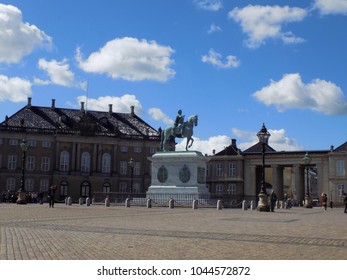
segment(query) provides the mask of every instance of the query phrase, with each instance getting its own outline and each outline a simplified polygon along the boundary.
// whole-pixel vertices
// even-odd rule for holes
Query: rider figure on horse
[[[176,137],[180,138],[182,137],[183,129],[184,119],[184,115],[182,115],[182,111],[181,109],[179,110],[174,123],[174,132],[176,135]]]

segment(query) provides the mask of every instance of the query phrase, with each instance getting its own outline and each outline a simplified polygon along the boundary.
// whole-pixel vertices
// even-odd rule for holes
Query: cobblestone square
[[[153,260],[225,260],[229,259],[240,260],[261,260],[265,259],[284,260],[347,260],[347,217],[342,208],[329,208],[326,213],[320,208],[307,209],[303,208],[278,209],[273,213],[266,213],[253,210],[202,208],[195,209],[177,207],[173,209],[162,207],[135,207],[92,205],[93,206],[56,204],[54,208],[49,208],[47,204],[35,204],[19,205],[2,203],[0,207],[0,237],[1,241],[0,254],[1,260]]]

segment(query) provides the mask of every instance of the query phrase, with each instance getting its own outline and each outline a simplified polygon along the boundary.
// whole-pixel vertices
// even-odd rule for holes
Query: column
[[[283,166],[275,165],[273,165],[272,168],[272,178],[273,186],[279,200],[283,200],[283,193],[284,195],[283,186],[283,170],[284,170]]]
[[[294,177],[295,177],[294,181],[294,185],[293,187],[295,190],[296,197],[293,197],[294,199],[296,198],[298,202],[302,205],[302,201],[304,200],[305,196],[305,189],[304,172],[304,168],[300,165],[294,165]]]

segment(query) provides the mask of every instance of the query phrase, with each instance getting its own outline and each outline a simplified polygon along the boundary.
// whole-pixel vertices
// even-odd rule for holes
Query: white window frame
[[[216,194],[219,195],[223,195],[224,191],[224,189],[223,191],[224,187],[223,184],[216,184],[215,186],[216,190]]]
[[[344,196],[345,192],[345,185],[343,184],[338,184],[337,187],[337,196],[341,197]]]
[[[48,191],[49,185],[49,179],[45,178],[41,178],[43,179],[40,179],[40,189],[45,192],[46,191]]]
[[[34,171],[35,169],[35,156],[27,156],[26,159],[26,170],[30,171]]]
[[[6,190],[11,191],[15,191],[16,187],[16,178],[12,177],[8,177],[6,181]]]
[[[123,193],[128,191],[128,184],[125,182],[120,182],[119,185],[119,192]]]
[[[229,162],[228,167],[228,176],[231,177],[235,177],[236,175],[236,163],[234,162]]]
[[[90,173],[90,169],[91,157],[89,152],[83,152],[81,156],[81,172],[84,173],[88,173],[88,174]]]
[[[50,158],[48,157],[42,157],[41,160],[41,171],[46,172],[50,170]]]
[[[141,174],[141,162],[135,162],[133,171],[133,175],[136,175],[137,176]]]
[[[68,151],[62,151],[60,154],[60,159],[59,168],[60,172],[68,172],[69,170],[69,165],[70,155]]]
[[[219,177],[223,177],[223,167],[224,167],[222,162],[217,162],[216,165],[216,176]]]
[[[15,155],[9,155],[8,158],[8,162],[7,166],[8,170],[15,170],[17,167],[17,156]]]
[[[122,175],[126,175],[127,173],[128,162],[126,161],[120,161],[120,169],[119,173]]]
[[[227,187],[227,193],[230,195],[236,195],[237,191],[237,187],[236,184],[229,184]]]
[[[105,174],[110,174],[111,170],[111,155],[108,153],[104,153],[102,156],[102,173]]]
[[[345,176],[345,161],[341,159],[337,159],[339,160],[336,160],[336,172],[337,176]]]

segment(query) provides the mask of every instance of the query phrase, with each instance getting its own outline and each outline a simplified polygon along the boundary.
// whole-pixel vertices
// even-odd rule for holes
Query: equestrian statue
[[[182,115],[182,110],[179,110],[173,126],[170,126],[163,130],[161,135],[160,150],[162,151],[166,151],[165,145],[171,140],[175,140],[175,138],[187,138],[186,145],[186,152],[191,147],[194,141],[192,137],[193,133],[193,127],[198,125],[198,117],[197,115],[193,115],[189,117],[187,121],[184,121],[184,115]]]

